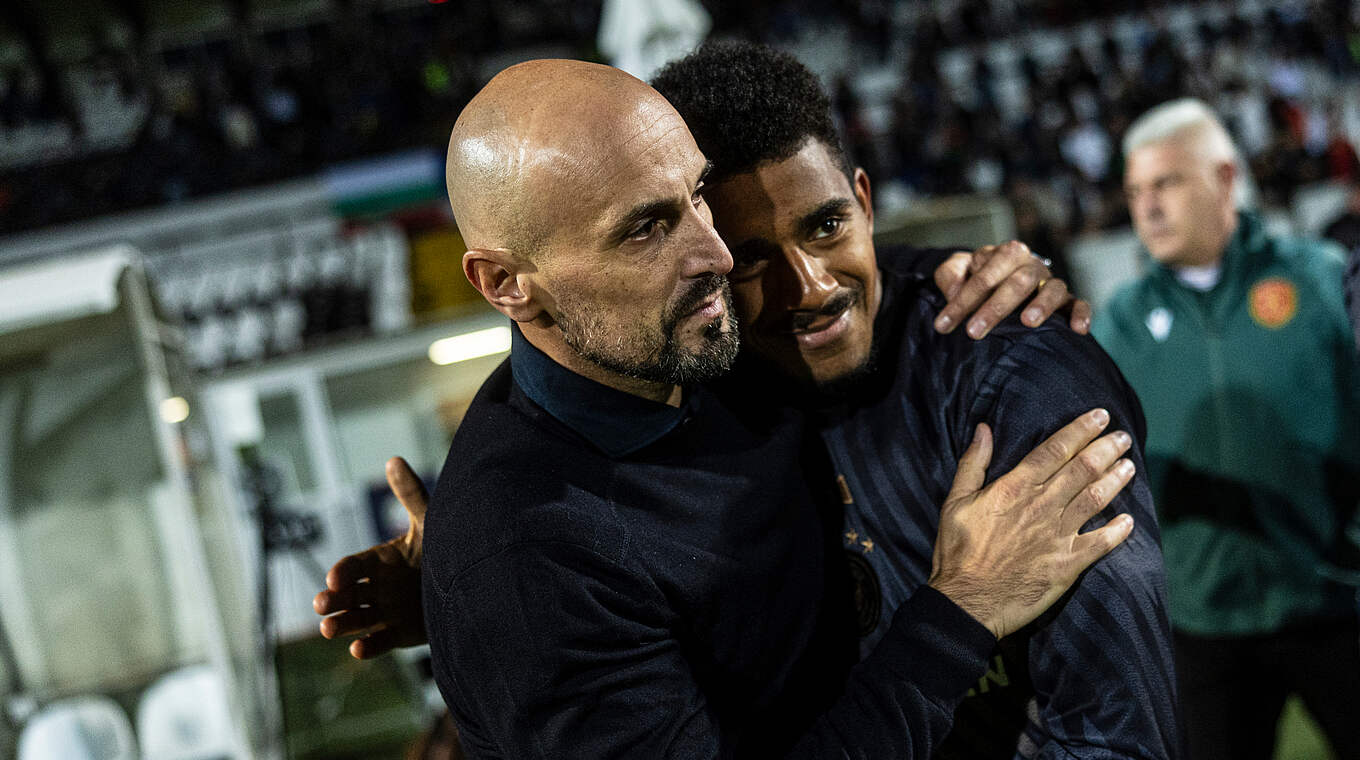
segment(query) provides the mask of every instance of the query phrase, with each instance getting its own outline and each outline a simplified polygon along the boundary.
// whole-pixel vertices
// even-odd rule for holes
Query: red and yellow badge
[[[1278,329],[1290,322],[1298,311],[1298,292],[1296,286],[1287,279],[1279,277],[1270,277],[1262,280],[1253,286],[1249,294],[1249,313],[1256,323],[1268,329]]]

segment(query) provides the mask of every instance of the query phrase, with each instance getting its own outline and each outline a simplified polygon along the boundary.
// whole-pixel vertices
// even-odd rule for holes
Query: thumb
[[[952,500],[981,490],[985,482],[986,470],[991,458],[993,445],[990,428],[984,423],[979,423],[971,443],[960,459],[955,477],[947,500]]]
[[[423,525],[428,504],[428,495],[422,482],[407,462],[402,457],[392,457],[387,461],[385,469],[387,481],[393,493],[406,510],[413,528],[419,532],[423,532]]]

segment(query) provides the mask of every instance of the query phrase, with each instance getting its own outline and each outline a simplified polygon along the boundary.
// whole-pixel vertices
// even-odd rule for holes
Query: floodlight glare
[[[499,326],[438,340],[431,344],[428,350],[428,357],[434,363],[441,366],[486,356],[509,352],[511,344],[511,334],[509,326]]]

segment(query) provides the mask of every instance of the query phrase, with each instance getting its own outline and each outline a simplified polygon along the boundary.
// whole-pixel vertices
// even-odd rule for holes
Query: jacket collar
[[[657,441],[672,431],[697,408],[698,394],[686,389],[684,403],[676,407],[642,398],[599,383],[563,367],[528,341],[515,324],[512,329],[511,370],[515,381],[530,400],[609,456],[615,458],[629,455]]]
[[[1213,292],[1225,289],[1225,285],[1240,280],[1245,272],[1251,270],[1253,262],[1267,246],[1267,232],[1263,221],[1258,214],[1239,209],[1237,226],[1225,247],[1222,262],[1222,275],[1217,285],[1208,292]],[[1165,282],[1181,288],[1191,289],[1178,281],[1172,269],[1154,261],[1154,269]]]

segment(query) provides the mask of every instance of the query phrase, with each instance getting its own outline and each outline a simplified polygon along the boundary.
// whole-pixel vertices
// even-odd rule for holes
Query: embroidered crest
[[[1287,279],[1279,277],[1270,277],[1262,280],[1252,287],[1248,297],[1250,315],[1257,324],[1268,329],[1278,329],[1289,323],[1294,317],[1298,308],[1298,291],[1294,284]]]
[[[881,615],[882,599],[881,589],[876,572],[862,554],[852,549],[848,549],[845,553],[849,570],[856,623],[859,636],[864,637],[873,632],[877,626]]]
[[[1165,341],[1169,335],[1173,321],[1173,315],[1169,310],[1163,307],[1157,307],[1148,313],[1145,323],[1154,340],[1160,343]]]

